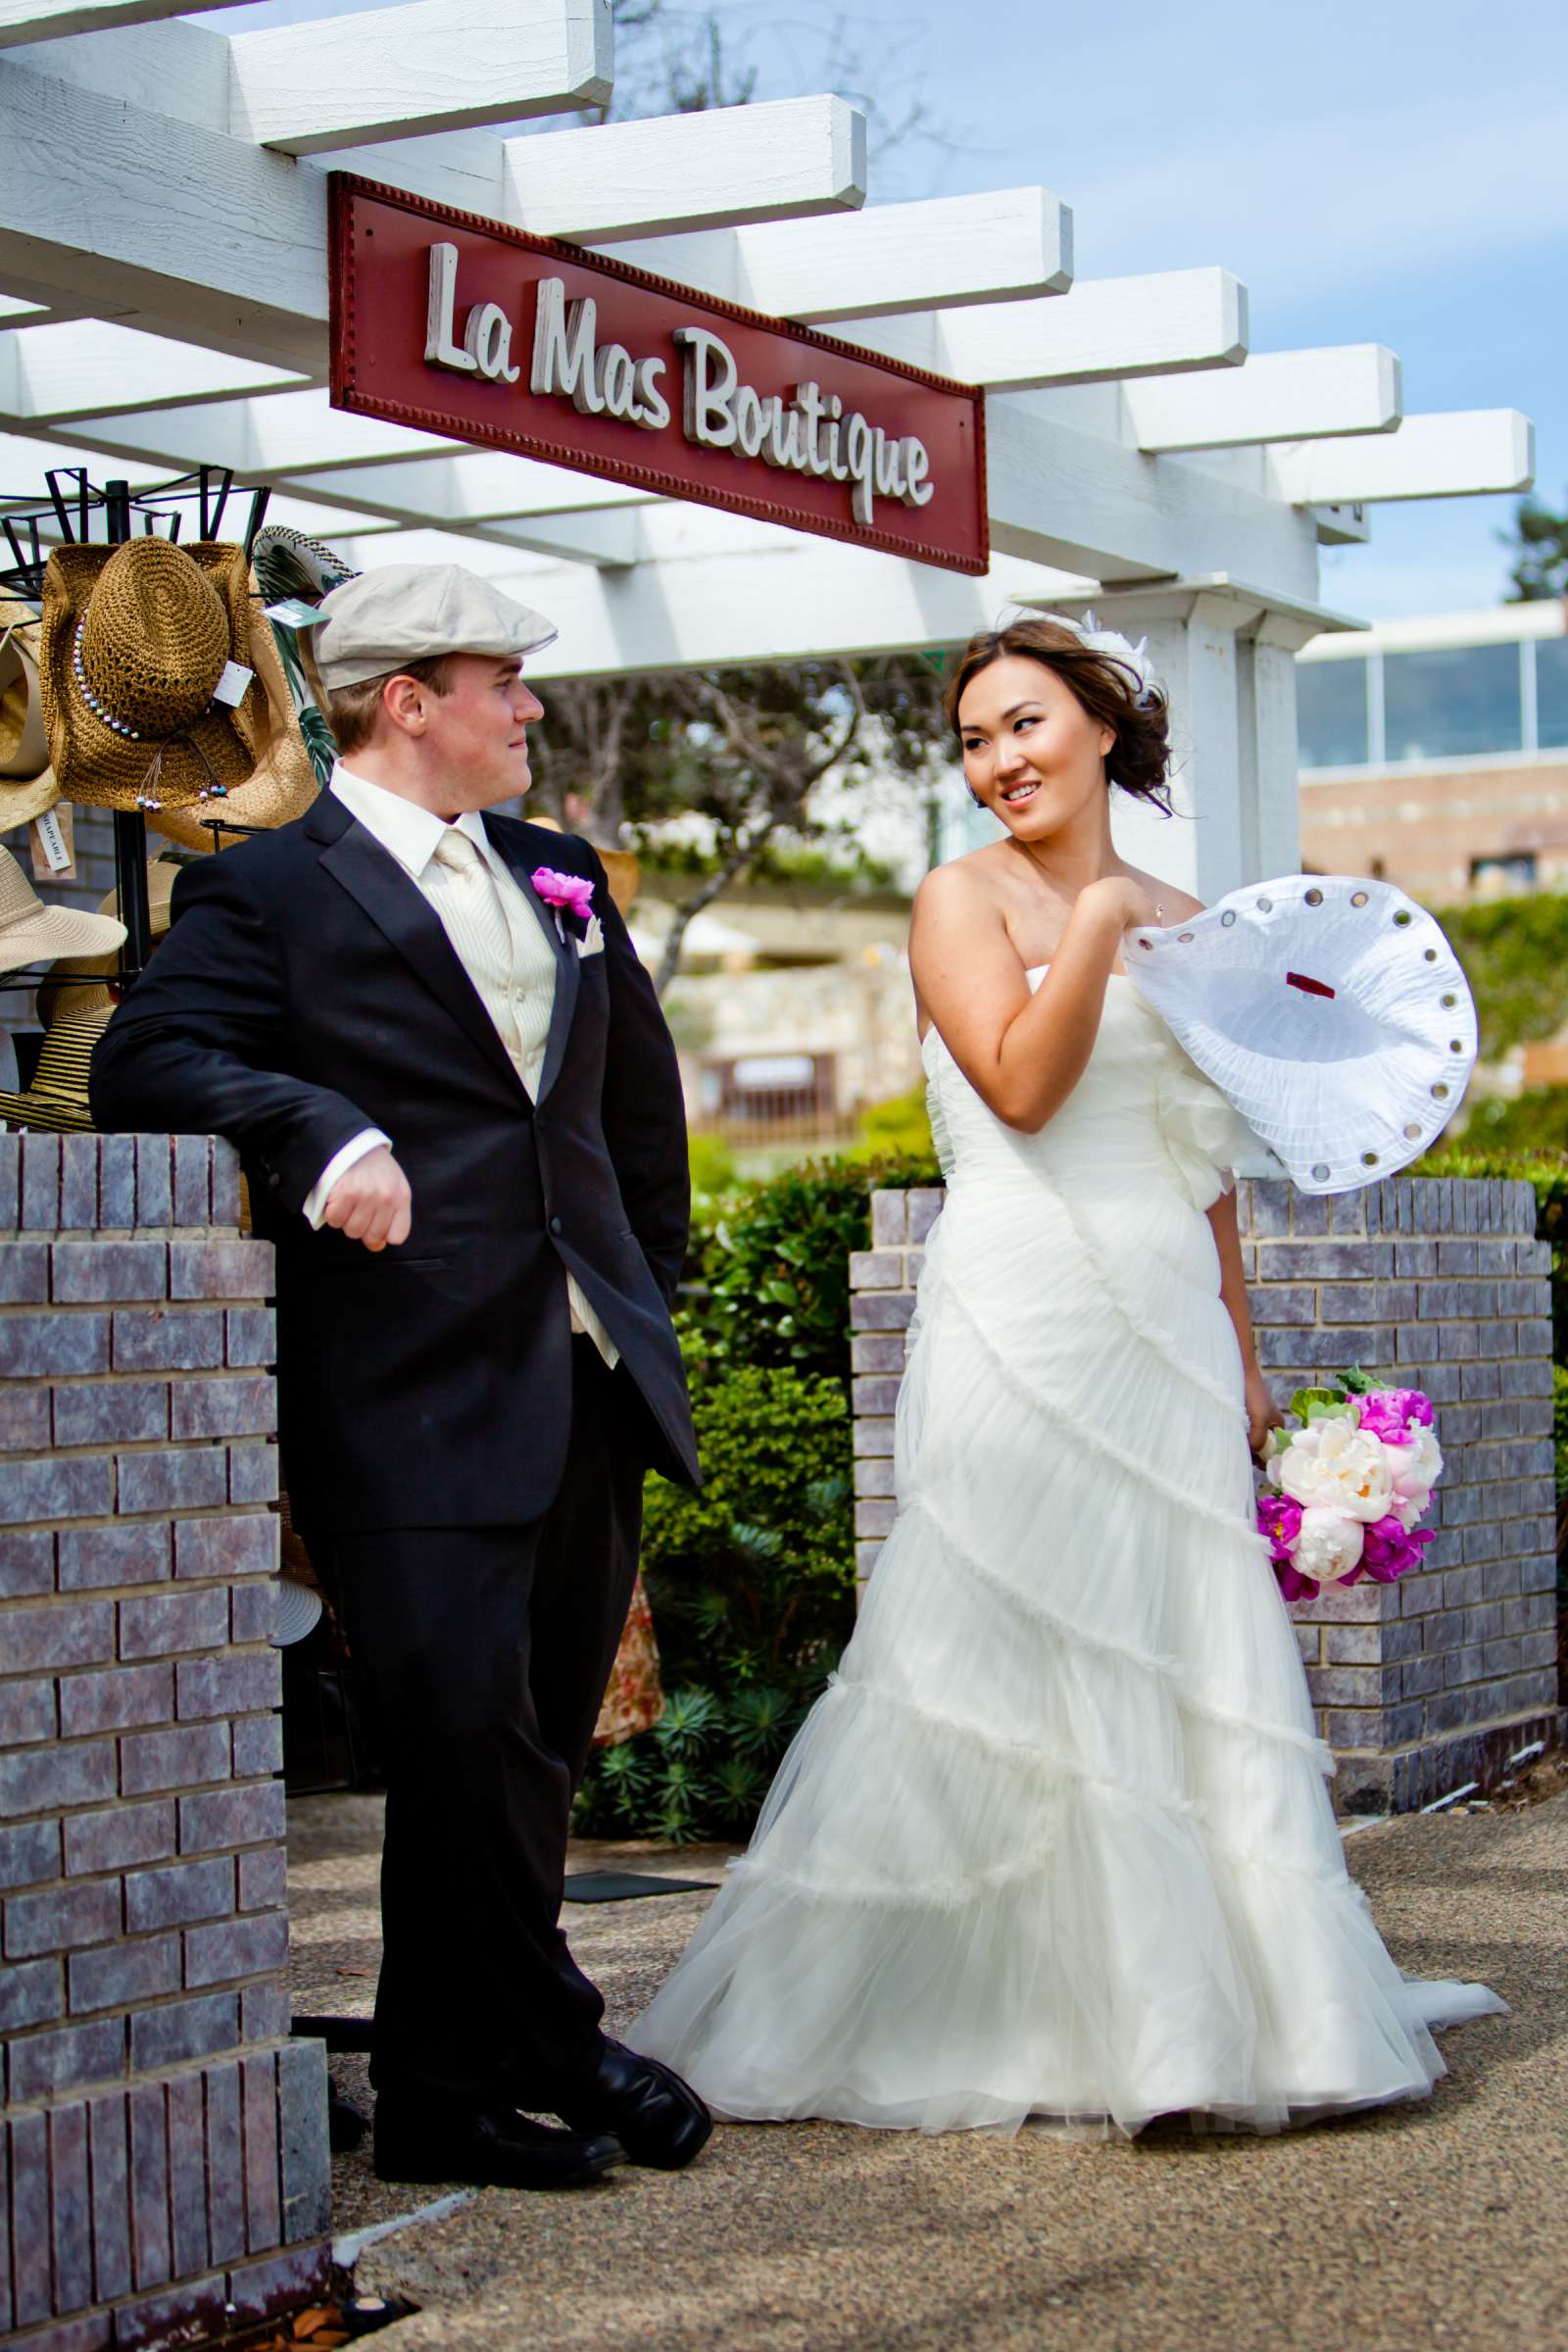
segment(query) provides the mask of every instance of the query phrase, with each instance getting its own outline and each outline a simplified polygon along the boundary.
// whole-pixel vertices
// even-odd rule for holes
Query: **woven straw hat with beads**
[[[44,574],[39,671],[45,728],[61,794],[72,801],[130,810],[175,808],[222,798],[251,775],[265,741],[265,694],[254,676],[236,706],[214,700],[223,669],[231,662],[250,667],[251,611],[247,565],[238,547],[198,542],[185,549],[154,536],[114,547],[74,546],[54,551]]]
[[[149,827],[185,849],[205,853],[232,846],[243,835],[212,831],[213,820],[246,828],[274,829],[303,815],[316,799],[320,786],[295,710],[273,627],[264,612],[262,591],[253,585],[249,662],[264,689],[263,746],[249,780],[232,789],[224,800],[179,808],[168,808],[148,812]]]
[[[43,721],[38,671],[39,623],[34,606],[0,592],[0,829],[7,830],[44,813],[60,797],[50,759]]]

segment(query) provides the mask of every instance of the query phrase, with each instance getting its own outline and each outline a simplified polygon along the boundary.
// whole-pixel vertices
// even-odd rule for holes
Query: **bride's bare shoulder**
[[[1004,845],[992,844],[956,858],[932,868],[918,885],[913,900],[914,909],[934,913],[984,903],[1001,904],[1005,870],[997,854]]]

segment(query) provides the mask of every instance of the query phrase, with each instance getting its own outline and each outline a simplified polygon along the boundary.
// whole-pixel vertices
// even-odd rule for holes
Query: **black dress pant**
[[[574,1339],[572,1430],[563,1483],[543,1519],[514,1527],[425,1527],[333,1537],[328,1569],[387,1786],[381,1890],[383,1952],[375,2011],[372,2081],[468,2107],[506,2098],[542,2110],[599,2063],[603,1997],[573,1962],[559,1924],[569,1813],[627,1612],[637,1564],[646,1445],[641,1400],[624,1370],[609,1371],[589,1339]],[[440,1463],[431,1462],[431,1517],[441,1510]]]

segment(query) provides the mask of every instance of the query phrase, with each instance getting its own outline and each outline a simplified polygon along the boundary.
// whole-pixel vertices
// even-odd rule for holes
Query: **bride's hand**
[[[1080,895],[1080,900],[1092,899],[1108,912],[1114,911],[1122,931],[1139,924],[1161,925],[1164,921],[1163,910],[1144,884],[1130,876],[1105,876],[1088,886]]]
[[[1260,1458],[1270,1430],[1284,1425],[1285,1416],[1277,1404],[1254,1356],[1247,1368],[1245,1396],[1250,1448],[1254,1457]]]

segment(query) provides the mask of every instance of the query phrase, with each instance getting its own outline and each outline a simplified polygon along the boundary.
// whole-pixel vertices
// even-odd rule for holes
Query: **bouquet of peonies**
[[[1432,1534],[1417,1530],[1443,1467],[1430,1399],[1422,1392],[1382,1386],[1353,1369],[1331,1386],[1302,1389],[1292,1398],[1288,1416],[1298,1425],[1271,1432],[1265,1458],[1265,1486],[1257,1500],[1257,1526],[1270,1544],[1275,1570],[1286,1601],[1314,1597],[1324,1583],[1352,1584],[1363,1576],[1392,1582],[1418,1564]]]

